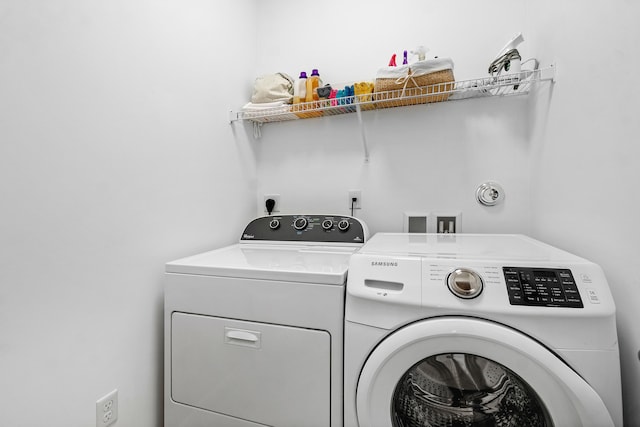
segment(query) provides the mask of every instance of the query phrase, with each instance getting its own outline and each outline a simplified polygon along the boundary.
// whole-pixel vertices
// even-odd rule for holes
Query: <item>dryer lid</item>
[[[177,260],[166,264],[166,273],[173,273],[228,277],[310,283],[340,285],[345,283],[349,260],[351,256],[358,248],[350,247],[251,244],[242,243]]]

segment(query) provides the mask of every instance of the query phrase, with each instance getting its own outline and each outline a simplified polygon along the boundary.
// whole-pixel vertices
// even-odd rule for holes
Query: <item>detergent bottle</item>
[[[313,104],[309,104],[309,108],[313,109],[318,108],[319,104],[318,102],[319,98],[317,92],[317,88],[322,84],[319,73],[317,69],[313,69],[310,77],[307,78],[306,83],[306,102],[308,103],[313,102]],[[322,115],[322,111],[316,111],[308,113],[308,117],[316,117]]]
[[[295,81],[294,88],[293,105],[294,103],[293,111],[300,117],[305,117],[303,113],[298,113],[304,108],[298,104],[306,102],[306,93],[307,75],[305,71],[301,71],[299,78]]]

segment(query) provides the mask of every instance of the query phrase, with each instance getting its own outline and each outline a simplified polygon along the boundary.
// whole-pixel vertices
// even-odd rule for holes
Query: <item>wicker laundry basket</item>
[[[374,96],[377,108],[384,108],[447,101],[454,87],[453,62],[447,58],[443,58],[416,62],[416,63],[399,67],[386,67],[379,70],[375,81]]]

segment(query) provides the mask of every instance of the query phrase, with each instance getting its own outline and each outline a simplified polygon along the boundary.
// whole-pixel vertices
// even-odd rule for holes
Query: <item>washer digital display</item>
[[[580,308],[584,307],[575,281],[570,269],[550,269],[515,267],[502,267],[509,297],[510,305],[516,305],[558,307]]]

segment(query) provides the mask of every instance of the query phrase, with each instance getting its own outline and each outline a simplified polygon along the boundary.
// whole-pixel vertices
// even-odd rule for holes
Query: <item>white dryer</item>
[[[168,263],[166,269],[164,321],[165,325],[165,427],[248,427],[252,426],[325,427],[342,425],[344,290],[349,258],[368,238],[365,224],[353,217],[309,215],[290,215],[257,218],[246,227],[238,244]]]
[[[602,270],[594,263],[522,235],[377,234],[351,259],[345,309],[345,427],[500,426],[622,426],[622,416],[619,359],[614,302]]]

